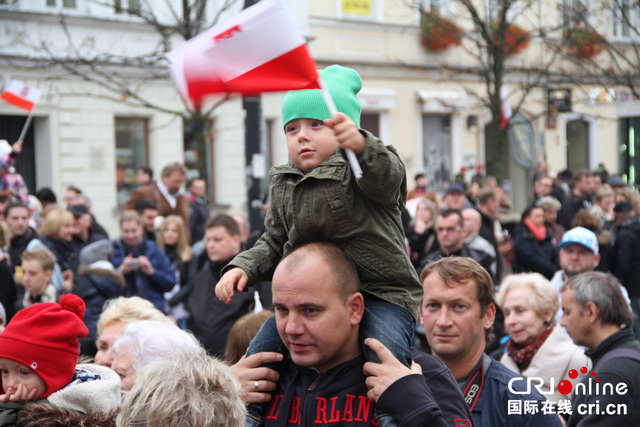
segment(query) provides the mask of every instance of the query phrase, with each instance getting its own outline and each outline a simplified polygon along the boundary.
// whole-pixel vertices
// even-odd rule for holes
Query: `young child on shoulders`
[[[343,248],[355,264],[360,280],[360,287],[365,299],[364,337],[378,338],[404,365],[411,365],[410,345],[423,289],[409,258],[401,218],[401,211],[407,196],[405,168],[396,150],[366,130],[359,129],[361,108],[357,95],[362,86],[362,81],[356,70],[335,65],[319,72],[339,111],[331,117],[320,90],[291,91],[285,96],[282,107],[282,117],[290,161],[271,170],[271,205],[265,220],[266,230],[254,247],[237,255],[223,271],[223,275],[216,287],[216,295],[223,301],[230,302],[235,292],[262,281],[270,280],[277,265],[284,255],[294,248],[307,242],[322,241],[333,243]],[[274,319],[269,319],[251,344],[249,354],[261,351],[274,351],[279,339]],[[350,148],[357,156],[364,176],[357,180],[343,152]],[[376,354],[365,347],[366,359],[379,362]]]
[[[43,420],[60,417],[61,411],[67,411],[64,419],[69,420],[69,413],[82,418],[85,414],[100,411],[107,413],[116,409],[119,405],[120,380],[115,373],[108,369],[93,365],[76,365],[79,354],[79,339],[87,335],[88,331],[82,320],[86,306],[80,297],[69,294],[61,297],[60,304],[53,302],[36,304],[19,311],[0,335],[0,370],[2,386],[0,397],[0,426],[13,426],[20,420],[20,425],[44,425]],[[35,407],[31,402],[40,402]],[[115,419],[115,414],[111,414],[111,418]]]

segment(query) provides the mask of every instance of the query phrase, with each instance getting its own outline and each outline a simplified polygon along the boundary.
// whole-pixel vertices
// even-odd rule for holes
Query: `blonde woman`
[[[186,329],[186,320],[188,313],[183,304],[189,295],[187,286],[197,273],[191,246],[189,244],[188,232],[185,224],[182,218],[176,215],[170,215],[165,218],[160,226],[157,241],[158,245],[162,248],[170,261],[175,271],[176,280],[174,288],[165,294],[165,297],[169,303],[170,309],[169,316],[176,320],[181,328]]]
[[[547,396],[548,400],[555,402],[569,397],[558,392],[557,387],[560,381],[568,379],[568,372],[574,368],[579,374],[578,382],[585,374],[579,372],[582,367],[590,368],[590,361],[582,349],[578,348],[561,328],[555,324],[555,317],[560,306],[559,291],[545,278],[537,273],[513,274],[504,279],[496,296],[496,301],[503,311],[505,328],[510,336],[505,352],[500,360],[508,368],[526,378],[539,377],[544,380],[543,387],[544,392],[553,389],[554,393]]]

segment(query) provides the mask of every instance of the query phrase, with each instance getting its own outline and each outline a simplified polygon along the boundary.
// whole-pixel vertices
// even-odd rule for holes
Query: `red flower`
[[[580,26],[563,30],[563,37],[566,43],[569,53],[576,56],[584,58],[593,58],[602,52],[606,44],[605,38],[592,28],[584,28],[581,24]]]
[[[528,47],[530,40],[530,33],[515,24],[508,23],[504,36],[504,55],[509,56],[519,53]],[[490,27],[494,41],[498,46],[500,43],[498,32],[500,22],[491,22]]]
[[[421,29],[422,31],[421,44],[430,50],[436,52],[446,49],[453,44],[460,46],[463,34],[461,29],[452,21],[439,15],[435,12],[423,12],[421,15]]]

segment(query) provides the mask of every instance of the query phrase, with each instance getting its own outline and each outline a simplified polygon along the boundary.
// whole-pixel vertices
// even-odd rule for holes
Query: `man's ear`
[[[484,329],[486,330],[491,328],[492,327],[495,320],[496,311],[496,307],[492,302],[487,308],[485,313],[483,317],[482,317]]]
[[[584,314],[588,319],[590,323],[595,323],[600,317],[600,309],[594,302],[590,301],[585,305],[584,311],[583,309]]]
[[[360,323],[362,319],[364,312],[364,300],[362,295],[359,291],[349,296],[346,302],[346,306],[348,307],[350,313],[351,325],[354,326]]]

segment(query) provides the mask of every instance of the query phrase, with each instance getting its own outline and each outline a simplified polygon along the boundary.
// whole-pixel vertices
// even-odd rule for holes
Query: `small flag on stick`
[[[187,105],[199,108],[204,98],[217,93],[257,94],[267,92],[312,89],[320,89],[330,97],[327,91],[322,88],[315,62],[309,54],[305,39],[300,32],[293,16],[280,0],[262,0],[223,23],[219,24],[191,39],[166,55],[170,62],[170,72],[180,95]],[[350,150],[345,150],[356,178],[362,175],[360,166],[354,153]],[[329,108],[331,114],[336,110]]]
[[[20,136],[18,140],[22,142],[33,117],[33,111],[41,96],[41,92],[38,88],[31,87],[17,80],[11,80],[8,86],[0,95],[0,97],[8,103],[25,110],[29,111],[29,114],[21,132]]]
[[[39,100],[42,92],[37,88],[31,87],[17,80],[11,80],[7,87],[0,96],[4,100],[8,103],[25,110],[32,112]]]

